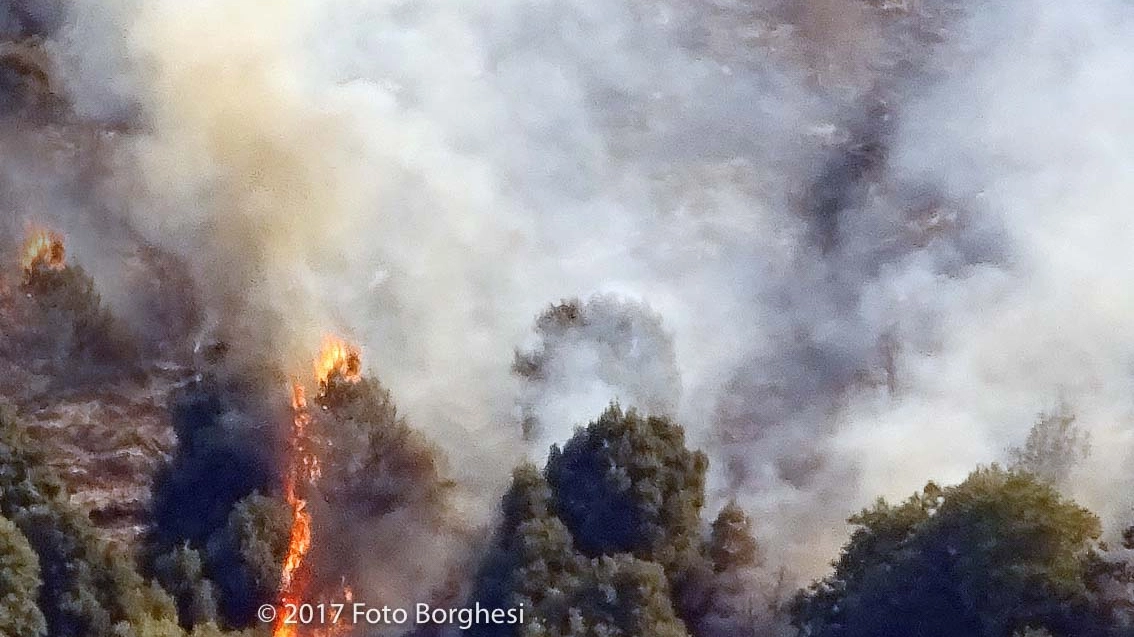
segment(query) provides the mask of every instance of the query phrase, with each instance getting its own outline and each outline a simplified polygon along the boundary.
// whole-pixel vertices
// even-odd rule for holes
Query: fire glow
[[[304,386],[296,380],[291,386],[292,426],[288,441],[288,451],[284,490],[285,498],[291,509],[292,519],[287,553],[282,566],[280,594],[280,607],[304,603],[310,578],[309,567],[306,558],[313,544],[311,512],[303,492],[313,486],[320,476],[318,457],[313,447],[310,430],[313,420],[309,407]],[[320,355],[314,362],[315,377],[321,392],[325,392],[330,378],[336,373],[348,382],[357,382],[361,377],[361,360],[358,349],[336,337],[326,337]],[[294,637],[300,633],[298,625],[285,623],[282,613],[273,630],[273,637]],[[344,592],[348,598],[352,596],[348,586]],[[320,631],[314,634],[326,635],[330,633]]]
[[[28,235],[23,244],[20,255],[21,266],[26,281],[37,271],[46,270],[56,271],[61,270],[65,267],[65,248],[62,236],[52,231],[41,228],[34,227],[29,230]]]
[[[347,381],[356,382],[361,378],[361,359],[359,351],[353,346],[339,338],[332,336],[326,336],[324,340],[320,356],[315,362],[314,370],[316,379],[321,390],[324,391],[331,376],[337,374]]]

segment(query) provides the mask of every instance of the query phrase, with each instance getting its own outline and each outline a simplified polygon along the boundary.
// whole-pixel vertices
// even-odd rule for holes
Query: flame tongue
[[[311,518],[306,499],[301,496],[301,490],[312,483],[317,475],[316,456],[310,450],[308,431],[312,418],[307,406],[304,388],[298,383],[293,383],[291,399],[293,412],[292,427],[288,443],[288,464],[285,477],[285,498],[291,509],[292,517],[287,553],[282,567],[280,600],[282,605],[303,603],[302,597],[306,587],[306,579],[304,571],[306,557],[312,545]],[[290,637],[296,634],[296,626],[283,623],[285,615],[281,613],[273,632],[274,637]]]
[[[281,605],[303,603],[309,578],[309,565],[305,560],[312,546],[312,520],[303,491],[315,483],[320,475],[318,457],[313,448],[310,427],[313,421],[303,385],[294,381],[291,388],[292,426],[288,442],[288,461],[285,476],[285,499],[291,508],[292,520],[287,554],[282,567],[280,598]],[[341,339],[327,337],[324,342],[320,356],[315,362],[315,377],[321,391],[325,391],[330,380],[336,375],[349,382],[357,382],[361,376],[361,360],[358,350]],[[286,613],[280,613],[273,631],[273,637],[293,637],[298,634],[297,626],[283,623]],[[345,626],[333,626],[329,632],[315,631],[316,635],[331,635],[345,631]],[[351,596],[349,586],[344,594]]]
[[[358,349],[344,341],[332,336],[327,336],[324,340],[320,356],[315,362],[315,377],[320,387],[324,388],[333,376],[337,375],[350,382],[357,382],[361,376],[361,358]]]
[[[31,228],[21,250],[21,265],[26,281],[37,271],[48,270],[56,271],[61,270],[65,267],[65,248],[62,236],[52,231],[40,228]]]

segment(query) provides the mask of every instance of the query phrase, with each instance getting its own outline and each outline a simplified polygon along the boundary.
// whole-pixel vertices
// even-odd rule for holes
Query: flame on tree
[[[305,493],[314,485],[320,476],[319,464],[310,431],[313,419],[308,403],[304,386],[298,381],[292,383],[292,427],[288,441],[288,463],[285,475],[284,494],[293,515],[287,551],[282,568],[281,581],[280,606],[304,603],[310,581],[310,566],[306,559],[312,545],[312,519]],[[344,341],[334,337],[326,337],[320,355],[314,362],[315,379],[321,396],[326,392],[330,380],[334,375],[352,384],[361,378],[361,359],[357,349]],[[287,613],[279,613],[273,633],[274,637],[293,637],[298,634],[298,625],[283,623]],[[344,588],[344,599],[350,599],[351,592],[348,586]],[[320,630],[319,634],[329,634]]]
[[[25,284],[29,283],[38,271],[60,271],[66,266],[65,261],[66,253],[62,236],[50,230],[38,227],[31,227],[20,251],[20,263],[22,270]]]

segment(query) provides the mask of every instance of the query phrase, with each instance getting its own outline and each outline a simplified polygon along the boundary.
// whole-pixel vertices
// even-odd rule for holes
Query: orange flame
[[[281,573],[280,606],[303,603],[308,581],[306,558],[313,542],[311,514],[301,493],[304,488],[313,484],[320,476],[319,460],[312,447],[308,430],[313,420],[303,385],[293,381],[291,391],[291,405],[293,413],[285,488],[285,499],[291,508],[292,518],[288,547]],[[336,373],[351,382],[357,382],[361,376],[361,359],[357,348],[336,337],[328,336],[324,340],[320,355],[314,362],[315,378],[322,391],[331,377]],[[273,637],[295,637],[298,633],[297,626],[283,623],[284,613],[280,613],[273,630]],[[315,637],[338,635],[349,630],[343,625],[334,625],[326,631],[313,631]],[[354,597],[350,587],[344,587],[344,596],[348,601]]]
[[[308,409],[304,388],[298,383],[293,383],[291,397],[293,414],[292,429],[289,439],[289,460],[285,480],[285,498],[292,511],[292,522],[289,535],[289,542],[281,573],[281,605],[302,603],[302,596],[307,583],[301,571],[312,544],[311,519],[306,500],[299,494],[303,486],[312,482],[317,475],[317,463],[315,455],[309,450],[307,429],[313,419]],[[296,635],[296,626],[284,623],[284,613],[281,613],[273,631],[274,637],[291,637]]]
[[[361,376],[361,358],[358,349],[343,340],[333,336],[325,336],[321,352],[314,365],[315,377],[320,386],[324,386],[333,374],[337,373],[350,382],[357,382]]]
[[[26,278],[38,270],[62,270],[65,266],[65,248],[62,236],[52,231],[41,228],[33,227],[29,231],[21,250],[20,263]]]

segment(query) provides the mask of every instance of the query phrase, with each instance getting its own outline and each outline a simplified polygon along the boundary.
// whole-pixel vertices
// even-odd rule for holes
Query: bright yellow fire
[[[26,279],[37,270],[62,270],[65,266],[65,248],[62,236],[57,233],[43,228],[33,227],[29,231],[21,249],[20,264]]]
[[[320,356],[314,363],[315,377],[320,386],[325,385],[331,376],[337,373],[350,382],[355,382],[359,380],[361,375],[361,360],[359,351],[356,347],[337,337],[328,335],[324,339]]]

